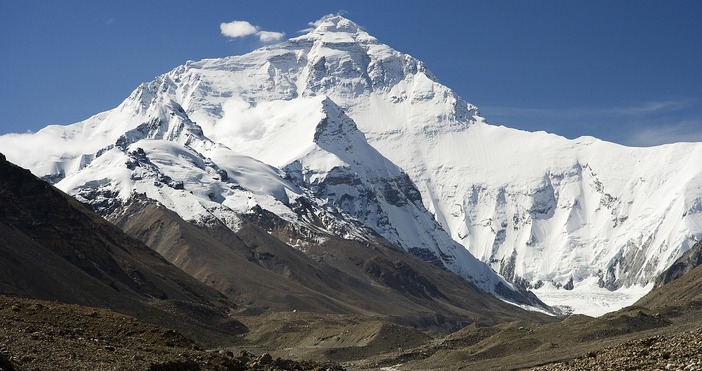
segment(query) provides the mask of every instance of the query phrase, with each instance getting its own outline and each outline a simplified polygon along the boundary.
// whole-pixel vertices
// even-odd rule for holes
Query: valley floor
[[[702,321],[699,317],[699,308],[672,308],[660,313],[652,313],[642,308],[633,307],[598,318],[574,315],[556,323],[532,325],[517,322],[489,327],[469,326],[457,332],[414,349],[381,356],[363,365],[355,365],[359,370],[383,367],[387,370],[627,370],[702,370]]]
[[[414,370],[495,370],[518,369],[543,370],[616,370],[623,369],[702,370],[702,302],[694,301],[683,306],[663,306],[655,312],[641,307],[632,307],[596,318],[580,315],[572,315],[550,323],[519,321],[489,326],[473,324],[450,334],[422,331],[358,315],[320,314],[295,311],[287,312],[245,311],[231,314],[250,330],[234,342],[206,351],[195,342],[177,332],[104,309],[28,299],[0,296],[0,371],[64,368],[78,370],[108,369],[125,370],[382,370],[391,371]]]

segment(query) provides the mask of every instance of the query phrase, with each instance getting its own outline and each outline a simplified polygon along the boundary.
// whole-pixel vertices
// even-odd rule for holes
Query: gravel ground
[[[548,371],[565,370],[695,370],[702,370],[702,328],[691,331],[683,332],[677,335],[665,336],[660,335],[634,341],[627,342],[613,347],[608,347],[596,352],[591,352],[585,357],[563,362],[555,363],[534,368],[530,370]]]
[[[337,364],[274,358],[269,354],[255,355],[245,351],[234,353],[225,349],[203,350],[195,342],[175,331],[139,321],[133,318],[105,310],[51,302],[0,296],[0,371],[59,370],[141,370],[164,371],[218,370],[344,370]]]

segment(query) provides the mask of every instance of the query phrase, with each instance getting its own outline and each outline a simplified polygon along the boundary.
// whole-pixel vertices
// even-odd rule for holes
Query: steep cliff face
[[[321,18],[307,34],[239,56],[190,62],[138,87],[118,108],[66,127],[51,126],[31,136],[0,136],[0,143],[12,159],[65,190],[99,206],[117,207],[135,192],[143,193],[189,220],[201,223],[217,219],[236,231],[242,216],[258,206],[293,224],[302,238],[285,241],[298,246],[333,235],[362,240],[376,235],[438,263],[494,292],[496,284],[507,284],[492,269],[519,286],[531,288],[565,287],[619,290],[647,284],[702,237],[702,144],[684,143],[648,148],[630,148],[589,138],[568,139],[541,132],[531,133],[488,124],[473,106],[442,85],[421,62],[382,43],[349,20],[337,15]],[[35,153],[20,156],[22,145],[52,142]]]

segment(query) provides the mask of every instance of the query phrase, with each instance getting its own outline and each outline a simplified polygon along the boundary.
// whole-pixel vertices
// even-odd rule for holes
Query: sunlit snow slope
[[[294,204],[301,196],[317,200],[319,212],[330,218],[347,218],[343,225],[328,228],[350,238],[365,233],[357,228],[368,228],[408,250],[418,248],[429,251],[450,269],[484,284],[489,292],[500,279],[462,250],[460,245],[511,281],[527,287],[602,288],[612,290],[645,285],[702,236],[702,143],[684,143],[648,148],[630,148],[590,138],[571,140],[541,132],[531,133],[488,124],[473,107],[437,81],[422,62],[386,46],[347,19],[330,15],[316,22],[315,28],[305,35],[240,56],[189,62],[137,88],[119,107],[71,126],[50,126],[33,135],[7,135],[0,138],[0,148],[10,160],[76,194],[107,198],[129,197],[131,191],[145,193],[190,219],[221,217],[235,229],[239,214],[257,205],[293,221],[301,218]],[[116,170],[124,162],[141,164],[140,172],[154,171],[161,187],[134,181],[134,169]],[[178,169],[181,158],[199,170]],[[38,148],[29,154],[23,148]]]

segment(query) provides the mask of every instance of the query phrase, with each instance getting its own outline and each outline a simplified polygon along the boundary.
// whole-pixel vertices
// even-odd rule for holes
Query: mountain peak
[[[348,19],[340,15],[329,14],[316,21],[310,24],[315,26],[314,32],[339,32],[356,33],[361,30],[360,26]]]
[[[370,35],[354,22],[342,16],[329,14],[314,22],[309,23],[311,27],[308,33],[294,39],[292,41],[322,41],[323,43],[330,42],[373,42],[377,42],[376,38]]]

